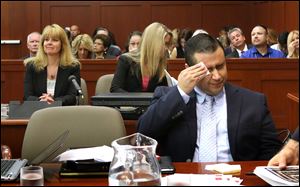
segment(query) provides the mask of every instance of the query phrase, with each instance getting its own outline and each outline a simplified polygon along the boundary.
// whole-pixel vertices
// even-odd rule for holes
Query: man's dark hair
[[[195,53],[214,53],[219,47],[223,49],[224,52],[224,50],[222,46],[218,40],[209,35],[204,33],[200,33],[190,38],[187,42],[185,46],[185,60],[188,65],[191,66],[197,63],[195,58],[194,57]]]
[[[280,45],[287,45],[287,40],[289,33],[288,31],[285,31],[281,33],[278,35],[278,41]]]
[[[100,39],[103,43],[103,46],[107,48],[111,45],[111,42],[109,36],[102,34],[96,34],[93,39],[93,41],[94,43],[96,39]]]

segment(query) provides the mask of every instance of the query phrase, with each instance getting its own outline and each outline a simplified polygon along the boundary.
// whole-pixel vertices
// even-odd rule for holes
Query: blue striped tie
[[[213,97],[206,95],[205,101],[203,106],[202,109],[202,114],[203,118],[201,119],[200,132],[199,157],[201,162],[216,162],[217,160],[217,140],[216,136],[217,132],[217,120],[215,112],[213,106],[215,102]]]

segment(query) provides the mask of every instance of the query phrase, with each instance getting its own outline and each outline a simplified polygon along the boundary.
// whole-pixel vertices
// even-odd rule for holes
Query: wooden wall
[[[155,21],[162,22],[170,28],[183,28],[188,27],[192,29],[203,28],[216,37],[223,26],[228,25],[236,25],[240,27],[244,30],[248,41],[250,41],[250,32],[253,26],[257,24],[264,24],[274,29],[278,32],[295,29],[299,29],[299,1],[1,1],[1,40],[21,40],[21,45],[1,45],[1,59],[16,59],[21,58],[27,55],[26,40],[27,34],[33,31],[41,31],[47,24],[57,23],[64,27],[74,24],[79,25],[83,33],[92,34],[97,25],[106,27],[114,33],[119,46],[123,48],[129,33],[133,30],[142,30],[149,24]]]

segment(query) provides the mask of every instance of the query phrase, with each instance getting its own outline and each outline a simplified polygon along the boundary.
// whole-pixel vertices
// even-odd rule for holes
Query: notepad
[[[236,174],[241,172],[241,166],[239,165],[232,165],[224,163],[219,164],[207,165],[206,165],[205,169],[207,170],[211,170],[224,174]]]

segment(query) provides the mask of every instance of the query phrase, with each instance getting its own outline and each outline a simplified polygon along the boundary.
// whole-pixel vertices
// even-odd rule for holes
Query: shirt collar
[[[240,55],[242,51],[244,51],[244,52],[248,50],[247,44],[246,43],[243,49],[243,50],[240,50],[236,48],[237,51]]]
[[[253,52],[252,50],[253,54],[259,54],[260,56],[264,56],[264,57],[268,55],[269,57],[271,55],[273,51],[272,50],[268,45],[267,48],[267,53],[264,55],[263,55],[258,51],[256,47],[253,47]]]
[[[206,98],[207,94],[203,92],[200,88],[196,87],[195,86],[194,90],[196,94],[197,98],[197,102],[201,104],[205,101],[205,96]],[[221,102],[222,102],[222,99],[225,93],[225,88],[223,87],[222,91],[217,95],[212,97],[216,98],[215,99],[215,101],[217,105]]]

